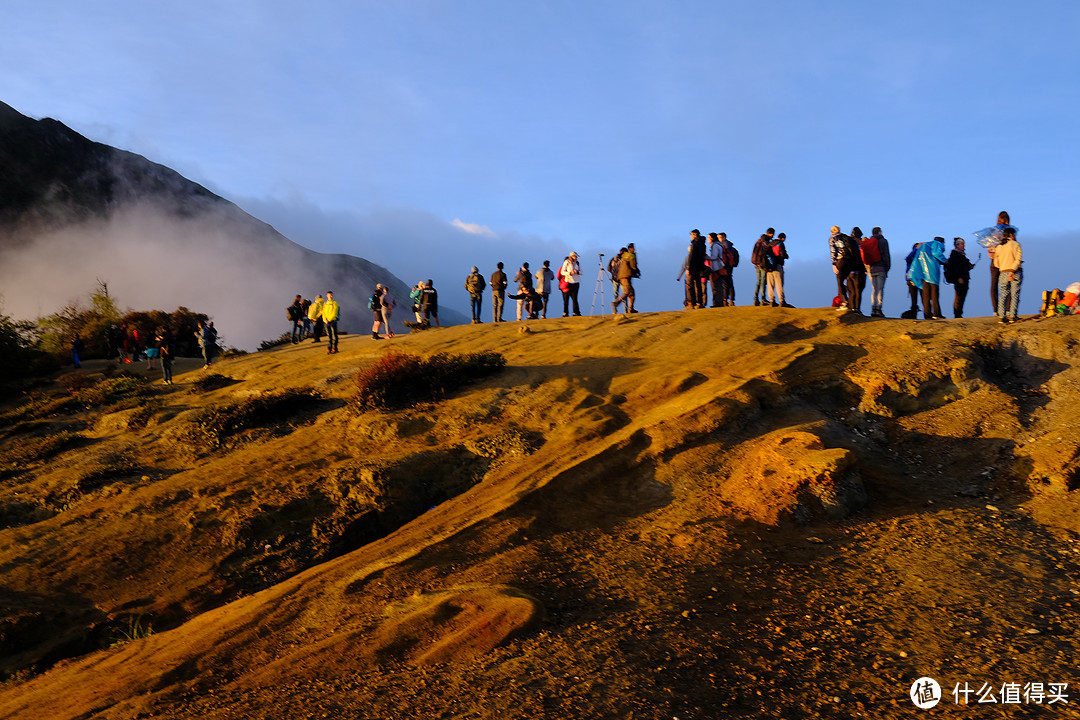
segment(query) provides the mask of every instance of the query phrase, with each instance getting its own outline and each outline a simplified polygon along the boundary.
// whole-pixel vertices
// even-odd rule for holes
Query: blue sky
[[[457,293],[471,265],[558,263],[571,248],[588,258],[635,241],[644,271],[638,305],[647,310],[677,309],[682,293],[674,282],[691,228],[727,232],[748,259],[753,240],[769,225],[789,235],[789,299],[798,306],[825,306],[834,292],[826,245],[829,226],[882,226],[898,263],[912,242],[966,234],[991,224],[1000,209],[1010,211],[1027,256],[1023,311],[1035,312],[1039,290],[1080,280],[1080,141],[1078,137],[1080,2],[1029,2],[654,2],[346,1],[305,3],[245,0],[168,3],[39,0],[0,8],[0,100],[33,117],[54,117],[90,138],[145,155],[203,184],[312,249],[366,256],[410,283],[428,276]],[[968,314],[987,314],[985,257],[974,282]],[[907,305],[899,271],[886,286],[886,311],[896,315]],[[746,262],[736,275],[741,302],[750,296],[752,270]],[[460,300],[443,290],[444,302],[467,307],[463,289]]]

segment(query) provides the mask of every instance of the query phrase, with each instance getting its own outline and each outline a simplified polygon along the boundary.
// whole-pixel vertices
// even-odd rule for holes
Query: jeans
[[[767,277],[768,273],[767,269],[761,266],[755,266],[756,276],[754,294],[755,301],[763,301],[766,299]]]
[[[295,344],[303,337],[303,326],[301,321],[297,320],[292,322],[291,337],[291,342]]]
[[[1023,274],[1021,268],[1013,272],[1014,279],[1009,281],[1009,272],[1001,270],[998,280],[998,296],[997,315],[1001,318],[1008,317],[1015,320],[1017,316],[1020,292]]]
[[[470,297],[471,304],[472,320],[475,322],[481,322],[480,316],[482,303],[482,295],[478,294],[471,294]]]
[[[328,344],[328,351],[332,352],[336,352],[338,347],[338,341],[339,337],[338,332],[338,320],[332,320],[330,321],[325,321],[325,327]]]
[[[871,310],[881,310],[883,302],[883,293],[886,277],[885,272],[872,272],[870,276],[871,282]]]
[[[493,291],[493,322],[502,322],[504,318],[502,318],[505,299],[505,291]]]

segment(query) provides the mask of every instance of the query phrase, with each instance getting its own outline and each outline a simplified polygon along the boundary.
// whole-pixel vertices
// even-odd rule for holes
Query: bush
[[[215,372],[208,373],[210,374],[203,375],[191,383],[191,392],[207,392],[229,386],[237,382],[235,379]]]
[[[506,360],[501,354],[492,352],[457,355],[441,353],[425,358],[398,352],[390,352],[366,368],[360,370],[353,376],[358,389],[351,402],[356,409],[395,408],[438,399],[468,383],[496,373],[505,366]]]
[[[77,433],[68,431],[63,431],[40,437],[22,437],[11,440],[4,445],[3,459],[0,463],[0,477],[20,473],[28,464],[49,458],[67,449],[81,439],[81,435]]]
[[[258,348],[260,352],[272,349],[281,346],[291,344],[291,333],[283,333],[281,336],[275,339],[265,340],[261,342]]]
[[[284,422],[299,413],[311,408],[323,396],[310,388],[300,388],[268,393],[251,398],[242,403],[235,403],[206,408],[196,416],[186,438],[193,444],[220,448],[224,440],[247,429],[268,426]]]

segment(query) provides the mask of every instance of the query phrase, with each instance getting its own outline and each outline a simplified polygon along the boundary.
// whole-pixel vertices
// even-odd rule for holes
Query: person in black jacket
[[[707,269],[705,265],[707,253],[705,238],[701,236],[698,229],[693,229],[690,234],[691,238],[690,254],[688,270],[691,281],[691,304],[693,308],[701,308],[706,306],[706,300],[704,286],[702,281],[707,275]]]
[[[954,302],[954,318],[962,318],[964,306],[970,283],[970,271],[974,266],[966,256],[964,239],[956,236],[953,241],[954,247],[944,267],[944,276],[946,282],[953,284],[955,293]]]
[[[503,271],[504,265],[502,262],[498,262],[496,271],[491,275],[490,282],[493,298],[493,322],[498,323],[503,321],[503,311],[505,299],[505,292],[507,285],[507,274]]]

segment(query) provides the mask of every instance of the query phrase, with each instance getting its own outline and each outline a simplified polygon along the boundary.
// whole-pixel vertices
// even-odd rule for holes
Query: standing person
[[[316,298],[311,304],[308,311],[308,317],[313,326],[314,343],[319,343],[324,331],[324,322],[322,318],[322,314],[324,303],[322,295],[318,294]]]
[[[297,294],[293,302],[287,309],[287,316],[290,322],[291,330],[291,340],[292,344],[298,344],[303,334],[303,320],[304,315],[303,311],[301,295]]]
[[[483,277],[479,272],[477,266],[472,266],[471,271],[465,282],[465,288],[470,296],[470,302],[472,317],[472,324],[481,324],[482,320],[480,318],[483,293],[486,287],[486,283]]]
[[[997,222],[994,226],[978,231],[974,234],[979,243],[987,248],[990,268],[990,292],[995,314],[997,314],[999,309],[998,299],[999,295],[999,276],[1000,270],[994,261],[994,257],[1001,243],[1005,229],[1011,229],[1014,233],[1018,232],[1017,228],[1011,225],[1010,217],[1007,211],[1001,211],[997,217]]]
[[[383,287],[381,283],[377,283],[376,288],[369,301],[369,307],[373,312],[372,339],[380,340],[384,338],[379,336],[378,332],[383,323],[383,309],[382,305]]]
[[[131,358],[129,362],[133,363],[137,361],[142,350],[142,346],[137,327],[133,326],[130,335],[130,342],[129,349],[131,354]]]
[[[692,248],[688,245],[687,250],[682,263],[679,274],[676,279],[677,282],[684,281],[684,309],[692,308],[692,299],[693,293],[691,285],[692,281],[690,276],[689,267],[691,252]]]
[[[691,242],[690,247],[689,271],[692,292],[691,305],[694,309],[704,307],[706,300],[704,293],[703,281],[707,275],[708,269],[706,265],[708,253],[704,237],[701,236],[698,229],[693,229],[690,233]]]
[[[213,354],[213,342],[209,324],[199,320],[195,334],[204,359],[204,365],[202,369],[207,369],[212,366]]]
[[[916,319],[918,315],[919,294],[920,290],[910,281],[910,273],[912,264],[922,243],[914,243],[911,250],[905,258],[905,280],[909,293],[911,306],[909,310],[905,311],[901,314],[901,319]]]
[[[517,308],[516,319],[521,322],[524,307],[532,293],[532,276],[528,262],[525,261],[515,276],[514,281],[518,285],[518,290],[516,298],[517,302],[516,306]]]
[[[763,295],[762,300],[762,305],[778,307],[782,304],[783,291],[782,284],[782,276],[779,265],[779,257],[774,250],[775,243],[768,234],[762,234],[761,239],[765,244],[765,251],[764,262],[767,297]]]
[[[997,314],[1000,323],[1017,322],[1018,305],[1023,276],[1022,269],[1022,249],[1016,238],[1016,231],[1012,227],[1004,229],[1002,236],[1002,241],[994,254],[994,264],[998,265],[999,275],[999,285]]]
[[[118,359],[120,346],[120,330],[114,322],[106,332],[107,352],[107,358],[111,360]]]
[[[726,273],[726,264],[724,258],[724,249],[720,241],[718,233],[712,232],[708,236],[709,243],[707,256],[709,265],[709,276],[713,300],[711,306],[715,308],[724,306],[724,293],[722,276]]]
[[[862,294],[865,288],[867,279],[867,268],[865,262],[862,257],[862,246],[864,239],[860,226],[853,226],[850,236],[853,243],[853,253],[856,257],[854,274],[855,278],[855,287],[853,295],[854,299],[854,312],[858,315],[863,315],[861,308],[861,302]]]
[[[560,268],[556,275],[558,282],[558,286],[563,297],[564,311],[562,317],[567,317],[568,313],[566,311],[569,301],[569,283],[564,273],[569,256],[566,256],[560,266]]]
[[[172,385],[172,378],[173,350],[173,337],[170,331],[165,328],[159,327],[156,332],[155,341],[160,359],[163,375],[163,384]]]
[[[414,313],[416,321],[419,324],[424,321],[421,305],[424,286],[424,282],[421,281],[414,286],[410,293],[410,298],[412,302],[412,309]]]
[[[637,268],[635,254],[629,250],[629,245],[627,250],[620,259],[618,276],[620,284],[620,293],[612,303],[613,313],[617,313],[619,304],[626,301],[628,313],[637,312],[634,308],[635,296],[634,289],[632,285],[632,278],[641,276]]]
[[[720,243],[724,250],[724,254],[727,263],[726,268],[727,272],[723,279],[723,296],[722,294],[723,305],[735,306],[735,292],[733,278],[733,271],[739,264],[739,252],[728,238],[725,232],[719,232]]]
[[[322,315],[327,337],[328,349],[327,354],[336,354],[338,350],[339,337],[338,326],[340,311],[339,305],[334,299],[332,291],[327,291],[326,295],[326,299],[323,305]]]
[[[624,246],[619,249],[611,258],[608,263],[606,268],[610,282],[612,286],[612,298],[617,297],[621,287],[618,280],[619,266],[621,259],[628,249]]]
[[[921,244],[915,255],[908,273],[908,278],[916,288],[921,291],[925,319],[943,319],[940,309],[939,300],[939,286],[942,265],[947,261],[944,252],[944,237],[937,236],[930,242]]]
[[[312,301],[306,298],[304,298],[301,303],[301,307],[302,339],[306,339],[311,334],[312,328],[312,324],[309,317],[309,313]]]
[[[887,275],[891,268],[891,258],[887,239],[883,235],[880,227],[873,227],[871,236],[864,239],[859,250],[871,280],[871,317],[885,317],[882,309],[883,303],[883,292]]]
[[[787,308],[791,308],[795,307],[786,302],[784,287],[786,277],[785,272],[786,260],[790,257],[786,251],[786,234],[782,232],[772,240],[775,230],[770,227],[766,232],[770,239],[772,247],[772,251],[776,259],[775,264],[779,272],[778,288],[779,290],[779,300],[780,306]]]
[[[428,279],[425,284],[422,290],[421,301],[421,309],[425,319],[429,321],[433,317],[436,327],[441,327],[438,317],[438,299],[437,292],[434,288],[432,279]]]
[[[563,276],[566,280],[568,288],[568,292],[564,295],[564,308],[563,317],[567,317],[570,310],[570,304],[572,303],[573,316],[577,317],[581,315],[578,298],[580,283],[581,270],[576,251],[572,251],[569,256],[564,262],[562,269]]]
[[[767,235],[762,234],[753,246],[751,260],[755,270],[756,277],[754,291],[754,306],[759,306],[765,301],[766,297],[767,276],[768,268],[766,265],[767,259],[766,255],[769,251],[768,240]]]
[[[147,370],[153,370],[153,359],[158,356],[158,349],[155,345],[148,341],[144,353],[147,360]]]
[[[74,368],[78,369],[81,368],[81,361],[80,357],[83,350],[84,344],[82,339],[79,333],[75,333],[71,342],[71,351]]]
[[[542,319],[546,319],[546,316],[551,288],[551,284],[555,277],[554,273],[550,268],[550,260],[544,260],[542,269],[538,271],[535,276],[537,282],[536,289],[542,298],[542,305],[541,309]]]
[[[385,328],[387,338],[393,338],[395,335],[392,330],[390,322],[392,311],[396,306],[396,302],[389,290],[387,286],[383,286],[382,303],[382,318]]]
[[[857,308],[856,297],[858,290],[858,270],[863,267],[858,245],[851,237],[841,232],[838,226],[833,225],[831,229],[831,235],[829,240],[831,261],[837,281],[838,295],[843,301],[837,310],[855,312]]]
[[[954,288],[954,318],[962,318],[966,296],[968,292],[970,283],[970,272],[974,265],[966,255],[965,249],[966,245],[965,240],[961,237],[954,237],[954,247],[944,267],[944,278],[946,282],[952,284]]]
[[[505,292],[507,285],[507,276],[503,269],[505,264],[498,262],[496,271],[491,275],[490,282],[493,298],[493,322],[498,323],[503,321],[503,314],[505,298]]]

